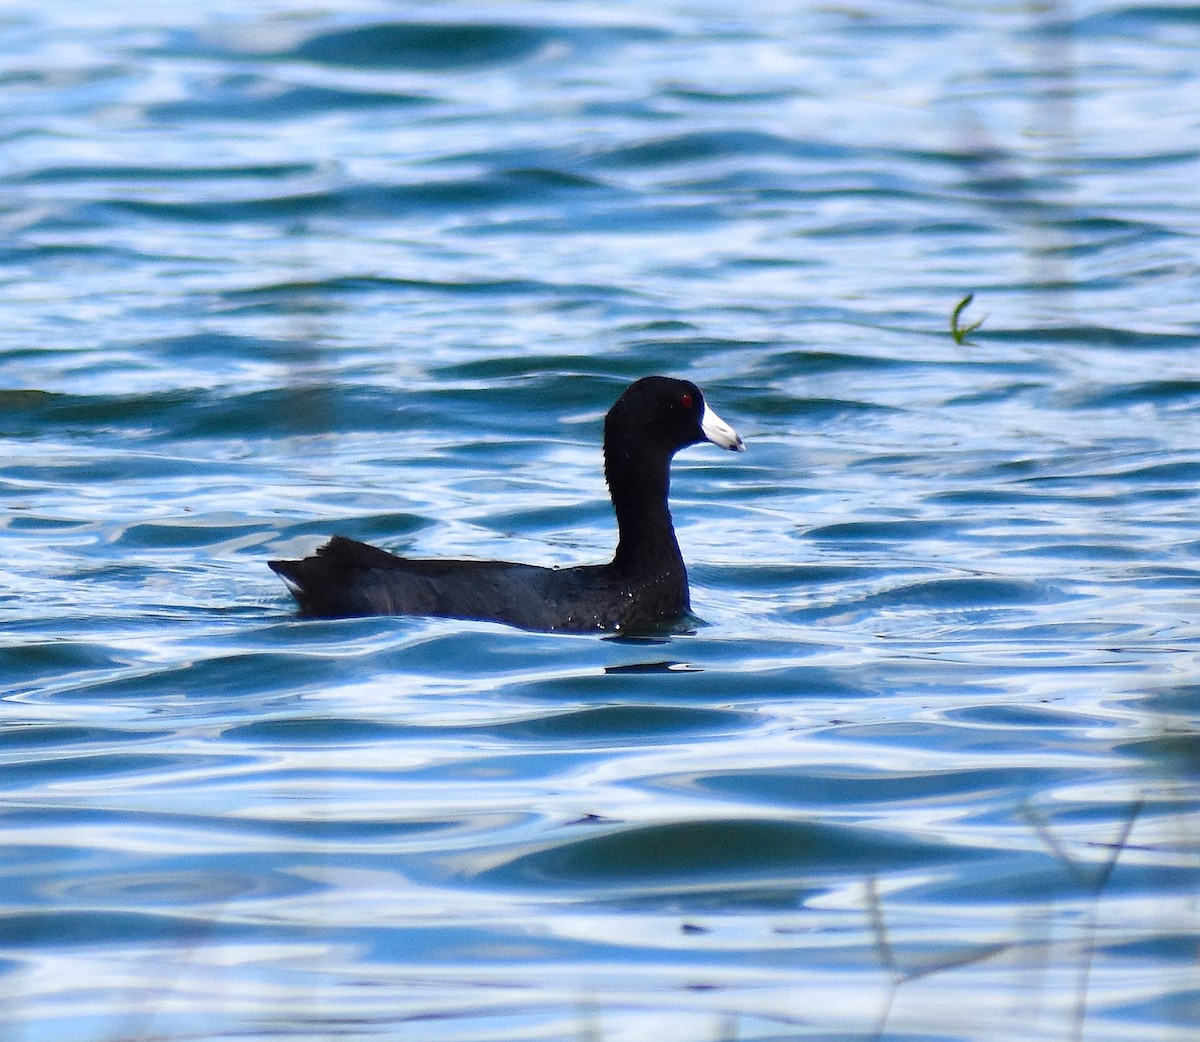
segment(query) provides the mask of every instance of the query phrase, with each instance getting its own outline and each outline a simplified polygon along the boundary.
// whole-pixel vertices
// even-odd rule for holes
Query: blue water
[[[1193,1040],[1200,1019],[1200,426],[1200,61],[1200,8],[1193,4],[815,3],[417,3],[347,0],[141,4],[57,0],[0,11],[0,517],[0,1014],[5,1042],[321,1040],[692,1042],[743,1040]],[[614,538],[598,457],[601,416],[627,382],[653,371],[692,377],[748,443],[744,457],[696,446],[676,460],[672,505],[702,625],[655,641],[543,635],[450,620],[299,621],[266,559],[308,552],[333,531],[406,552],[564,564],[605,559]],[[949,315],[972,292],[959,324],[984,323],[959,345]]]

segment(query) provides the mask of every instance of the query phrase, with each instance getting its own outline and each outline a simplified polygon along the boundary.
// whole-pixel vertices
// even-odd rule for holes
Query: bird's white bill
[[[724,421],[705,403],[700,425],[703,433],[709,441],[723,448],[733,451],[745,451],[744,443],[733,428]]]

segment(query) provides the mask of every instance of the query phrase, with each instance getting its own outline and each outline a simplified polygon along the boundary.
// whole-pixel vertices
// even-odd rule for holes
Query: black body
[[[507,562],[409,559],[336,535],[313,556],[300,560],[267,562],[286,581],[305,616],[420,615],[496,621],[531,630],[562,631],[633,631],[650,629],[685,615],[689,609],[688,579],[668,508],[670,461],[677,450],[706,439],[737,452],[744,448],[739,437],[710,410],[694,383],[662,377],[646,377],[632,384],[612,407],[605,420],[604,441],[605,473],[618,522],[619,540],[613,560],[606,564],[557,569]]]

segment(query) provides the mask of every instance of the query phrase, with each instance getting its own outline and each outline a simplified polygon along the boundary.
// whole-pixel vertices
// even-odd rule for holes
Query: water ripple
[[[1200,590],[1195,283],[1196,8],[1101,2],[1084,9],[872,4],[850,9],[768,5],[396,7],[205,2],[128,9],[102,2],[16,7],[0,18],[0,131],[10,172],[0,204],[0,486],[7,567],[0,577],[0,970],[8,1039],[82,1041],[369,1035],[432,1038],[856,1038],[1183,1038],[1196,1018],[1196,593]],[[691,376],[748,441],[744,457],[691,447],[675,461],[671,503],[698,617],[681,631],[639,640],[527,634],[488,624],[424,619],[297,620],[266,559],[308,552],[335,531],[422,556],[499,557],[557,566],[606,560],[616,541],[599,451],[604,410],[628,382],[651,371]],[[973,332],[954,338],[950,313],[969,292]]]

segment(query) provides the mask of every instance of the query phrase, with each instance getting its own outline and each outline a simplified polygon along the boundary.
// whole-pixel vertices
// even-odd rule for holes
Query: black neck
[[[618,569],[636,569],[643,564],[653,564],[659,571],[667,561],[671,572],[684,569],[668,506],[670,479],[670,454],[657,454],[647,457],[644,451],[632,453],[625,447],[605,444],[605,471],[616,515],[619,535],[614,564]]]

